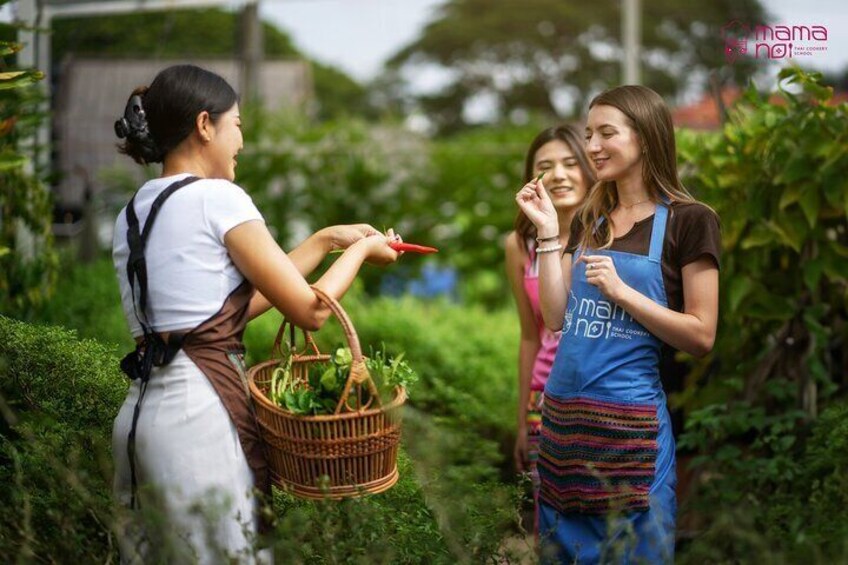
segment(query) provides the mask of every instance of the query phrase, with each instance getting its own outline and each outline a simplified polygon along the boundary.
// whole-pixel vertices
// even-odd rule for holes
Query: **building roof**
[[[695,103],[675,108],[671,110],[673,123],[677,127],[702,130],[713,130],[721,128],[721,121],[719,108],[715,98],[712,94],[708,93]],[[721,90],[721,98],[725,109],[731,108],[742,95],[743,91],[736,87],[729,87]],[[848,93],[836,92],[827,105],[835,105],[848,101]],[[784,104],[784,99],[777,95],[771,95],[769,102],[775,104]]]
[[[259,1],[257,0],[20,0],[18,1],[38,2],[39,9],[43,10],[48,19],[57,16],[103,15],[132,12],[193,8],[213,6],[224,6],[233,7]]]

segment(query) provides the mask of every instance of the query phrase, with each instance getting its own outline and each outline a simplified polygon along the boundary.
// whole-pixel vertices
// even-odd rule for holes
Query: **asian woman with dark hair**
[[[119,150],[141,164],[162,163],[161,176],[143,184],[116,220],[112,251],[125,315],[138,347],[122,360],[122,369],[132,379],[128,394],[113,426],[113,450],[116,467],[114,490],[119,503],[134,509],[161,499],[165,522],[154,537],[145,523],[129,529],[120,546],[123,561],[270,562],[270,551],[256,551],[256,538],[261,528],[255,492],[269,493],[268,470],[246,385],[242,338],[246,322],[274,306],[297,326],[317,330],[331,314],[304,278],[333,250],[344,251],[314,286],[337,299],[346,292],[363,263],[389,264],[399,256],[388,244],[398,238],[365,224],[325,227],[287,254],[277,245],[249,196],[234,181],[238,155],[243,143],[237,95],[224,79],[199,67],[181,64],[162,70],[148,88],[135,89],[114,129],[124,141]]]
[[[537,177],[544,178],[547,192],[555,208],[560,228],[559,235],[544,242],[539,242],[536,227],[522,210],[517,211],[514,230],[506,238],[506,267],[518,313],[521,331],[519,346],[517,432],[514,453],[514,461],[518,471],[528,473],[532,484],[535,510],[539,485],[537,468],[539,435],[541,430],[541,404],[542,394],[559,343],[559,332],[548,331],[543,322],[539,302],[539,256],[535,250],[540,243],[547,246],[568,244],[569,227],[588,191],[595,181],[594,171],[583,147],[581,132],[571,126],[555,126],[541,131],[531,142],[525,158],[524,181],[528,182]]]

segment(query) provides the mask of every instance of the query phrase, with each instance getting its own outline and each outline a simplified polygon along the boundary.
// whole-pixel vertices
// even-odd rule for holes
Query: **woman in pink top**
[[[584,151],[581,135],[572,126],[556,126],[540,132],[532,142],[526,155],[524,177],[525,183],[544,173],[544,184],[557,211],[560,227],[558,239],[547,241],[537,241],[535,227],[520,209],[517,214],[513,231],[508,236],[506,242],[506,262],[508,274],[518,311],[521,328],[518,375],[519,398],[517,416],[517,435],[514,452],[517,471],[529,473],[533,484],[534,502],[538,493],[538,475],[536,471],[539,432],[541,427],[541,397],[557,348],[560,336],[545,329],[539,308],[538,271],[535,248],[554,249],[559,244],[566,248],[572,219],[590,187],[595,183],[595,173]]]

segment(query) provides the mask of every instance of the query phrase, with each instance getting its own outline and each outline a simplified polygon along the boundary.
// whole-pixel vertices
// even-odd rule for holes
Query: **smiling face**
[[[555,207],[560,211],[578,206],[586,195],[587,189],[587,182],[584,176],[578,160],[566,142],[558,139],[554,139],[544,144],[536,151],[533,164],[533,172],[534,178],[540,174],[545,173],[542,181]]]
[[[586,127],[586,149],[596,168],[598,181],[621,181],[635,175],[642,177],[642,148],[637,134],[626,115],[615,107],[606,105],[596,105],[589,110]]]
[[[241,123],[238,104],[235,104],[230,110],[218,116],[210,128],[210,141],[207,147],[210,165],[210,178],[221,178],[231,181],[235,180],[236,156],[243,147],[243,138],[241,130]]]

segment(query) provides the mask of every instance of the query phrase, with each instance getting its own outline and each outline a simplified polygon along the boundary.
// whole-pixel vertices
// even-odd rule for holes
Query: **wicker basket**
[[[398,478],[397,457],[401,425],[401,409],[407,395],[403,388],[397,388],[392,401],[383,406],[366,366],[357,335],[347,314],[336,300],[313,287],[318,298],[328,305],[341,324],[353,358],[350,373],[334,414],[317,416],[296,415],[272,403],[268,395],[273,370],[279,365],[281,359],[273,359],[256,365],[248,371],[249,386],[266,449],[272,480],[278,486],[302,498],[317,499],[339,499],[383,492],[395,484]],[[310,365],[329,362],[330,356],[320,352],[308,332],[304,331],[305,343],[304,351],[294,352],[294,327],[284,321],[275,340],[274,351],[281,356],[281,345],[287,325],[291,330],[292,380],[306,383]],[[369,394],[367,402],[362,403],[364,386]]]

